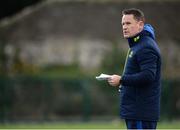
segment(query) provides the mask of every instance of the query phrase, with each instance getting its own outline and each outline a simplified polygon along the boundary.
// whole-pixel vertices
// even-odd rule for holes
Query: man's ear
[[[139,24],[140,30],[143,30],[144,26],[144,22],[143,21],[139,21]]]

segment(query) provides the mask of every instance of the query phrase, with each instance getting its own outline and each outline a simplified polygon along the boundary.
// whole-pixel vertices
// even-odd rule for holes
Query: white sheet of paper
[[[104,74],[103,73],[98,76],[96,76],[96,79],[99,80],[107,80],[112,77],[110,76],[112,75]]]

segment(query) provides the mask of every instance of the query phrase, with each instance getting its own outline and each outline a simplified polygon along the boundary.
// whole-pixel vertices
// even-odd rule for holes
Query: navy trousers
[[[157,125],[157,122],[155,121],[146,121],[132,120],[127,119],[125,120],[127,128],[128,129],[134,129],[138,130],[149,129],[155,130]]]

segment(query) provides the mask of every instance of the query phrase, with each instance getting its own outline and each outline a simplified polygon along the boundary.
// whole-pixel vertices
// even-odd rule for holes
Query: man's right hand
[[[108,83],[112,86],[114,87],[118,87],[120,84],[121,76],[119,75],[115,75],[115,74],[111,76],[112,77],[108,79]]]

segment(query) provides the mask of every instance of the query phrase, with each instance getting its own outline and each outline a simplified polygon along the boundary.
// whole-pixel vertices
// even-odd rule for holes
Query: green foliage
[[[20,76],[37,76],[42,77],[42,76],[51,78],[54,77],[67,77],[71,78],[72,77],[77,77],[78,75],[82,75],[84,74],[80,68],[76,63],[69,65],[48,65],[41,67],[43,66],[39,66],[32,64],[28,63],[21,58],[20,55],[20,48],[16,48],[15,53],[13,56],[12,63],[8,65],[8,69],[7,66],[7,61],[9,60],[3,52],[4,52],[4,46],[1,45],[0,48],[0,71],[2,75]]]
[[[71,78],[72,77],[74,78],[79,76],[80,74],[82,78],[83,77],[94,77],[97,73],[102,72],[111,74],[114,73],[122,73],[124,65],[126,52],[125,52],[121,49],[118,48],[118,43],[115,42],[113,45],[112,51],[104,56],[104,60],[102,61],[102,65],[99,69],[89,70],[84,70],[76,63],[68,65],[47,65],[42,67],[27,63],[21,59],[20,55],[20,51],[17,47],[16,49],[12,65],[9,66],[8,71],[9,74],[12,75],[16,76],[17,75],[25,75],[43,76],[51,78],[54,77],[67,77]]]
[[[6,57],[7,58],[4,52],[4,50],[5,44],[0,42],[0,74],[3,75],[1,74],[6,74],[6,59],[7,61]]]
[[[53,77],[58,77],[71,78],[75,78],[79,76],[80,74],[83,78],[84,75],[85,77],[85,75],[77,64],[73,64],[69,65],[53,65],[47,66],[40,68],[40,72],[36,75],[43,76],[43,75],[50,78]]]
[[[102,68],[101,68],[104,73],[106,73],[113,74],[113,73],[117,74],[121,74],[123,71],[125,61],[126,53],[127,52],[124,52],[121,48],[121,51],[119,47],[118,49],[118,43],[114,42],[116,43],[113,43],[113,47],[111,52],[107,54],[106,55],[103,61],[102,62]]]
[[[180,115],[180,99],[179,95],[180,89],[180,81],[177,79],[165,79],[167,80],[163,80],[162,87],[161,105],[162,106],[161,109],[161,118],[164,119],[172,120],[173,119],[178,119]]]

